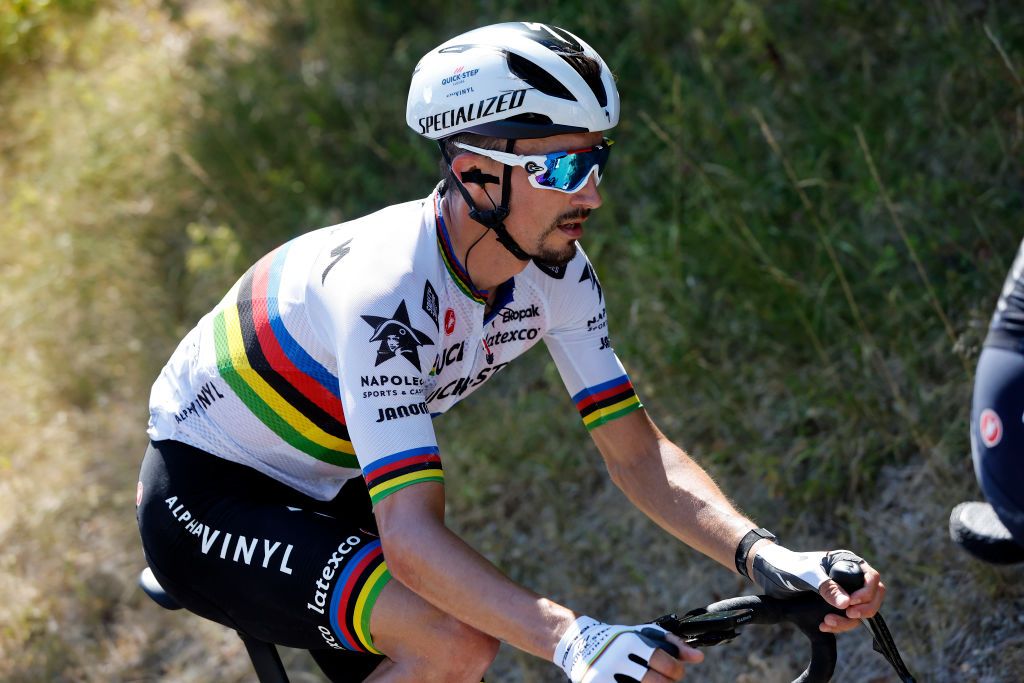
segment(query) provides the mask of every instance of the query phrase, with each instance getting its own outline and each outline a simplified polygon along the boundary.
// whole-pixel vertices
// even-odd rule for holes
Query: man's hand
[[[819,630],[826,632],[839,633],[852,630],[859,625],[859,620],[876,616],[885,597],[886,589],[878,572],[865,561],[861,559],[860,566],[864,573],[865,586],[849,595],[837,584],[830,579],[819,588],[819,592],[826,601],[833,606],[846,611],[846,618],[839,615],[826,615],[823,623],[819,626]]]
[[[753,579],[769,596],[785,598],[802,591],[816,591],[831,605],[846,612],[846,617],[838,615],[827,615],[819,628],[823,632],[839,633],[855,629],[859,619],[872,617],[878,612],[885,595],[886,590],[878,572],[862,559],[847,551],[814,552],[796,553],[774,543],[765,543],[752,549],[756,554],[753,561]],[[850,595],[829,577],[825,569],[827,556],[843,552],[843,559],[851,559],[859,564],[864,573],[865,585]]]
[[[585,616],[577,619],[562,637],[554,653],[554,662],[562,668],[572,683],[612,683],[628,681],[638,683],[666,683],[681,680],[685,674],[684,664],[688,662],[697,663],[703,660],[703,653],[686,645],[681,639],[652,624],[635,626],[608,625]],[[678,651],[675,656],[668,651],[673,648]]]

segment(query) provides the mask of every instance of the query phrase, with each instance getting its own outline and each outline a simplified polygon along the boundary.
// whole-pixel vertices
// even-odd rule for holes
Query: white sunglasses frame
[[[507,166],[522,167],[526,172],[531,185],[538,189],[555,191],[567,194],[575,194],[585,187],[589,182],[591,176],[595,176],[596,184],[600,184],[602,178],[598,164],[594,164],[590,169],[585,179],[573,190],[564,190],[560,188],[543,185],[536,180],[536,176],[540,175],[547,170],[546,163],[551,154],[561,154],[565,156],[602,146],[609,147],[614,144],[614,140],[604,137],[601,144],[575,151],[564,151],[533,155],[520,155],[477,147],[459,142],[454,142],[455,146],[491,159]]]

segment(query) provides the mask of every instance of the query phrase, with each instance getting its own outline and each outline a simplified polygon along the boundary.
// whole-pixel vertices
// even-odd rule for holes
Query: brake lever
[[[871,633],[873,640],[873,649],[884,657],[904,683],[915,683],[915,679],[903,661],[893,638],[880,612],[873,617],[862,618],[861,622]],[[849,594],[863,587],[865,582],[862,569],[859,564],[849,560],[837,560],[828,570],[829,576],[833,580]]]
[[[753,609],[741,609],[710,613],[706,609],[700,608],[687,613],[682,618],[672,613],[656,619],[654,623],[677,636],[693,647],[715,646],[732,640],[740,635],[738,627],[750,622],[753,617]]]

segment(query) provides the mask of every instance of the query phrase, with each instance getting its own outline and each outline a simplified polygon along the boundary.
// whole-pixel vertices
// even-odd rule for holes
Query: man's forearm
[[[633,503],[659,525],[685,543],[729,568],[735,570],[735,551],[740,540],[755,524],[735,508],[707,473],[682,450],[662,436],[650,453],[625,461],[609,461],[609,470],[614,481]]]
[[[443,525],[432,521],[420,521],[412,528],[395,528],[383,538],[384,551],[392,575],[410,589],[435,606],[471,626],[526,652],[550,660],[560,636],[577,617],[572,611],[534,593],[510,580],[488,561]]]

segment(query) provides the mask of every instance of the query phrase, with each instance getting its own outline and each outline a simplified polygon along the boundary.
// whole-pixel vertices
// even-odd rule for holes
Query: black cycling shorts
[[[980,486],[1002,522],[1011,533],[1017,543],[1024,545],[1024,354],[987,344],[983,349],[978,362],[974,387],[971,417],[971,443],[975,472]]]
[[[137,515],[147,562],[165,590],[190,611],[264,641],[310,651],[327,674],[343,658],[342,671],[351,676],[353,666],[375,667],[382,658],[339,656],[346,651],[376,654],[368,625],[376,598],[390,577],[383,556],[367,490],[361,478],[350,481],[333,501],[317,501],[253,469],[174,441],[160,441],[151,443],[143,461],[139,481]]]

